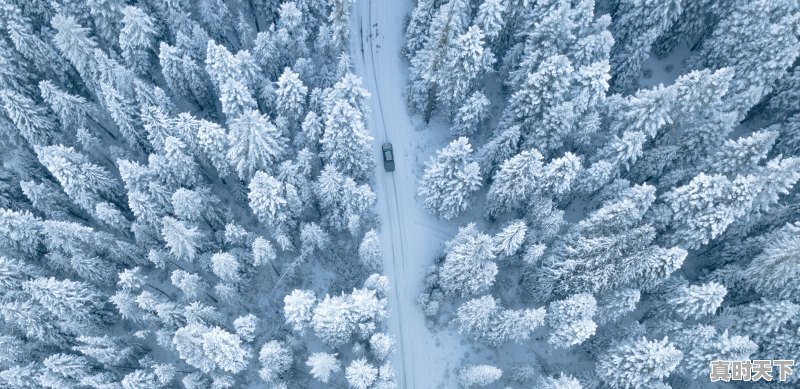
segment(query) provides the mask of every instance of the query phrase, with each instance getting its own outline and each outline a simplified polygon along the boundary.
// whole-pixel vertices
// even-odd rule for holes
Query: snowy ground
[[[351,53],[356,72],[364,79],[364,86],[372,95],[370,125],[375,142],[377,210],[383,223],[382,230],[386,274],[392,283],[394,292],[390,299],[391,316],[389,323],[390,330],[398,341],[394,364],[399,388],[416,388],[455,387],[453,377],[446,379],[446,371],[457,368],[468,349],[463,346],[457,333],[447,330],[434,333],[427,329],[422,311],[415,303],[425,270],[442,250],[442,243],[456,233],[458,222],[444,223],[425,213],[415,201],[416,177],[430,155],[449,141],[445,126],[437,126],[440,130],[425,129],[408,116],[402,90],[406,82],[407,72],[400,53],[403,40],[403,20],[413,6],[407,1],[382,1],[358,0],[352,14],[353,35]],[[392,142],[396,161],[396,172],[385,173],[379,146],[387,141]]]

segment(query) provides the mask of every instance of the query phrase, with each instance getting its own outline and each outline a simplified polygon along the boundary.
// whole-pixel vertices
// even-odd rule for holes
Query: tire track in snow
[[[409,341],[411,335],[404,332],[402,306],[400,299],[399,290],[405,286],[401,276],[405,273],[403,263],[406,239],[405,229],[400,219],[401,212],[398,199],[398,194],[394,174],[390,174],[384,189],[384,192],[388,208],[392,202],[394,210],[386,213],[388,220],[384,220],[383,228],[388,229],[391,237],[390,241],[392,255],[391,261],[392,271],[388,272],[388,276],[395,276],[390,280],[393,291],[396,311],[392,316],[397,326],[396,336],[400,357],[399,366],[394,366],[401,373],[396,377],[398,386],[402,388],[416,388],[415,377],[413,369],[413,363],[406,363],[406,350],[410,347],[414,347],[414,343]],[[383,141],[388,141],[389,137],[385,120],[375,61],[375,49],[373,38],[372,27],[372,0],[360,0],[361,4],[357,7],[359,32],[362,57],[362,63],[369,68],[372,78],[373,94],[377,101],[380,126],[384,137]],[[365,34],[364,17],[359,13],[365,1],[367,6],[367,34]],[[369,50],[365,50],[364,40],[366,36],[369,44]],[[379,163],[376,168],[379,175],[382,167]],[[395,229],[399,237],[399,242],[395,242]],[[365,58],[368,52],[369,62]],[[391,193],[390,193],[387,186],[391,186]],[[373,120],[376,112],[373,111]]]

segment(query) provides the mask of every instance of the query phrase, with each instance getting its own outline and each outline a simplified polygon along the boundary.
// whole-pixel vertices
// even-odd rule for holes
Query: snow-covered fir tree
[[[418,193],[426,209],[446,220],[452,219],[466,210],[469,206],[473,193],[481,187],[481,179],[478,164],[472,160],[472,148],[467,138],[461,137],[451,142],[446,148],[441,150],[427,163],[426,168],[420,180]]]

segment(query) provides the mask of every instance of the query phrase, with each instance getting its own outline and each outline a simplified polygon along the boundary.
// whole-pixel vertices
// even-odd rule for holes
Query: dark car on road
[[[395,171],[395,164],[394,160],[392,144],[387,142],[382,145],[382,152],[385,171],[390,172]]]

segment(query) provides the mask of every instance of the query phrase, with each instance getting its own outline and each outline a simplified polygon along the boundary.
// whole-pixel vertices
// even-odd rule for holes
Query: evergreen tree
[[[762,343],[772,335],[776,334],[785,326],[797,316],[800,311],[800,305],[788,300],[783,300],[763,298],[752,302],[735,307],[727,312],[737,319],[728,324],[733,332],[737,334],[749,334],[755,342]],[[758,331],[752,331],[752,328],[758,328]]]
[[[158,382],[157,377],[153,373],[138,369],[126,375],[121,382],[124,389],[131,389],[145,387],[156,387],[160,386]]]
[[[355,328],[351,309],[352,305],[344,295],[331,297],[327,295],[314,309],[311,324],[315,334],[326,343],[333,346],[341,345],[347,343],[350,339]]]
[[[45,344],[57,345],[64,342],[65,336],[62,331],[53,320],[49,317],[47,312],[30,301],[11,301],[0,304],[0,316],[9,327],[18,331],[23,334],[28,338],[36,340]],[[83,331],[88,328],[79,328],[78,330]]]
[[[168,216],[166,216],[161,219],[162,225],[161,234],[167,246],[174,257],[178,259],[185,260],[189,262],[193,261],[196,257],[201,243],[200,239],[202,235],[195,227],[188,227],[182,222]]]
[[[147,150],[150,148],[145,138],[145,134],[139,129],[141,125],[135,111],[135,104],[126,96],[118,91],[115,87],[108,83],[103,82],[100,86],[102,100],[111,117],[118,128],[123,137],[131,148],[135,150]]]
[[[55,74],[58,78],[63,79],[66,71],[65,63],[56,50],[47,40],[43,40],[44,36],[39,36],[34,29],[33,21],[27,16],[23,14],[23,11],[12,3],[3,3],[2,11],[7,36],[17,50],[25,59],[33,64],[36,69],[43,73]]]
[[[663,267],[667,275],[676,269],[671,266],[677,263],[678,268],[684,258],[677,255],[666,256],[660,247],[647,247],[655,239],[655,231],[652,226],[642,223],[643,216],[655,199],[655,189],[647,184],[626,189],[615,199],[609,200],[585,219],[573,226],[571,230],[557,242],[551,256],[546,257],[540,269],[534,269],[529,286],[536,296],[545,297],[554,292],[559,295],[586,292],[595,293],[639,280],[646,274],[655,276],[660,273],[655,270]]]
[[[367,389],[371,387],[376,380],[378,375],[378,369],[373,366],[366,358],[361,358],[353,361],[345,370],[345,374],[349,387],[356,389]]]
[[[674,296],[668,299],[668,303],[672,305],[675,312],[685,320],[690,317],[698,319],[706,315],[713,315],[719,307],[727,293],[727,289],[721,284],[714,282],[700,285],[683,286],[676,291]]]
[[[230,164],[227,156],[228,140],[224,129],[215,123],[203,120],[198,120],[195,125],[189,126],[189,130],[196,131],[195,135],[196,139],[194,145],[200,150],[195,154],[201,154],[208,159],[221,177],[227,176],[230,172]],[[177,127],[180,131],[181,126],[181,122],[187,119],[185,115],[182,114],[178,116],[178,123]]]
[[[327,383],[331,380],[331,375],[341,371],[341,365],[336,354],[332,354],[323,352],[318,352],[311,354],[305,364],[310,368],[310,372],[313,377],[323,383]]]
[[[12,388],[17,389],[33,387],[31,386],[36,380],[38,373],[38,369],[34,363],[30,363],[25,365],[12,366],[7,369],[0,371],[0,379]]]
[[[374,333],[369,339],[369,343],[372,354],[379,360],[384,360],[389,357],[392,351],[393,351],[394,343],[393,339],[388,335],[384,333]]]
[[[94,67],[94,51],[97,46],[97,42],[89,33],[89,29],[81,25],[75,17],[68,15],[56,14],[51,21],[52,27],[57,31],[53,37],[53,41],[55,45],[66,59],[70,62],[80,75],[84,83],[92,89],[98,88],[92,76]]]
[[[795,282],[800,276],[797,266],[796,249],[800,243],[800,237],[797,233],[797,227],[793,225],[787,225],[769,236],[762,252],[754,258],[747,267],[746,272],[751,275],[746,281],[757,291],[763,295],[795,299],[800,295],[800,290]]]
[[[19,93],[9,90],[2,90],[0,93],[0,103],[2,103],[6,116],[14,123],[20,136],[32,146],[50,144],[54,137],[58,137],[58,133],[54,131],[56,128],[55,120],[44,108],[38,105],[31,99]]]
[[[458,377],[458,381],[464,388],[482,387],[491,384],[499,379],[502,375],[502,371],[494,366],[486,365],[470,365],[459,370]]]
[[[767,104],[767,111],[772,115],[776,115],[775,119],[780,120],[785,120],[798,113],[798,109],[792,104],[800,95],[800,66],[795,65],[787,75],[776,82],[775,89]]]
[[[568,92],[573,78],[574,69],[567,57],[556,55],[546,59],[541,63],[536,71],[528,75],[526,79],[522,80],[518,89],[511,96],[502,116],[501,122],[503,126],[520,125],[523,136],[523,144],[537,147],[541,151],[550,152],[559,148],[566,137],[572,133],[576,120],[575,103],[569,100]]]
[[[215,41],[211,40],[207,42],[206,50],[205,65],[206,71],[211,78],[212,84],[219,90],[224,82],[229,80],[242,81],[242,76],[239,70],[239,63],[234,55],[224,45],[218,44]]]
[[[495,236],[496,247],[499,252],[506,256],[511,256],[517,253],[521,249],[524,242],[527,230],[527,225],[522,221],[514,221],[506,226],[506,227]]]
[[[676,372],[688,377],[706,377],[710,375],[709,361],[717,359],[734,360],[749,360],[759,347],[747,337],[735,335],[729,335],[728,331],[720,333],[712,326],[702,324],[679,330],[674,337],[675,345],[684,352],[684,357]]]
[[[496,135],[488,142],[478,150],[478,154],[477,158],[480,164],[481,172],[484,175],[489,175],[494,172],[503,162],[512,157],[518,152],[520,147],[521,131],[521,127],[517,125],[508,127],[504,127],[496,131]]]
[[[272,382],[287,371],[292,366],[293,358],[291,350],[281,342],[273,340],[264,344],[259,353],[259,357],[262,367],[259,371],[260,378],[266,382]]]
[[[507,309],[502,309],[493,297],[489,295],[467,301],[457,309],[457,321],[459,325],[459,332],[473,335],[480,340],[492,346],[498,346],[506,342],[511,341],[521,344],[529,340],[530,334],[545,323],[545,312],[544,308],[519,310]]]
[[[247,85],[241,81],[233,78],[229,78],[223,81],[219,87],[220,91],[219,98],[223,111],[228,121],[230,121],[241,116],[245,112],[254,111],[257,107],[257,103]]]
[[[228,137],[229,147],[227,153],[228,159],[242,180],[248,180],[259,170],[270,171],[284,153],[286,145],[286,141],[276,127],[264,115],[260,115],[256,111],[250,110],[230,121]]]
[[[198,274],[193,274],[180,269],[175,269],[172,273],[170,279],[173,285],[184,293],[185,298],[189,300],[197,300],[200,296],[208,286]]]
[[[566,299],[552,302],[548,307],[547,320],[548,324],[553,330],[547,341],[556,348],[568,348],[582,343],[595,334],[595,331],[597,326],[593,320],[596,311],[597,305],[595,298],[589,294],[576,294]]]
[[[274,262],[277,257],[276,251],[272,245],[269,241],[261,237],[258,237],[253,241],[252,246],[253,262],[254,266],[259,267],[268,264],[272,264],[274,267]]]
[[[754,200],[760,189],[754,176],[738,176],[733,180],[721,175],[707,175],[701,172],[686,185],[675,188],[664,195],[664,200],[671,213],[671,230],[670,241],[688,248],[696,248],[707,243],[725,231],[734,220],[747,214],[751,208]]]
[[[466,210],[469,206],[472,194],[481,187],[481,179],[478,164],[471,160],[472,149],[466,137],[461,137],[451,142],[447,147],[438,151],[436,156],[430,159],[428,163],[419,184],[418,194],[422,199],[424,208],[445,220],[450,220]]]
[[[595,320],[600,326],[608,323],[612,323],[629,313],[633,312],[641,298],[641,292],[637,289],[628,288],[613,292],[599,301],[597,305],[597,319]]]
[[[488,116],[488,109],[490,102],[488,98],[480,91],[476,91],[464,102],[454,115],[453,120],[453,124],[451,128],[451,134],[458,136],[467,136],[471,135],[477,131],[482,123]]]
[[[378,270],[382,268],[383,264],[383,257],[380,243],[378,235],[375,230],[371,230],[365,233],[358,250],[359,258],[363,264],[372,270]]]
[[[485,36],[482,30],[476,26],[471,26],[465,33],[459,36],[450,50],[438,76],[432,80],[436,83],[437,101],[438,105],[444,112],[448,112],[452,116],[458,113],[458,109],[465,103],[465,99],[475,87],[478,78],[485,72],[491,69],[495,59],[491,52],[486,49],[484,40]]]
[[[735,140],[728,140],[715,152],[713,156],[709,156],[705,171],[713,172],[731,177],[740,174],[755,171],[759,163],[765,158],[772,148],[778,135],[776,132],[768,131],[758,131],[746,137]]]
[[[708,38],[708,34],[721,19],[730,12],[732,6],[736,4],[736,0],[714,1],[703,0],[701,1],[695,1],[685,2],[683,10],[670,29],[665,32],[655,43],[653,46],[654,53],[661,58],[668,54],[672,50],[682,43],[694,49],[705,39]]]
[[[162,41],[159,46],[159,62],[161,66],[161,72],[169,88],[177,95],[192,96],[199,104],[203,105],[208,104],[209,97],[208,82],[206,74],[198,63],[189,54],[183,53],[176,47],[171,46]]]
[[[315,189],[316,196],[323,211],[323,220],[335,230],[340,231],[347,229],[354,235],[361,225],[363,217],[373,205],[376,199],[376,195],[367,184],[358,185],[353,179],[340,173],[331,165],[326,165],[320,173]]]
[[[190,187],[196,185],[199,178],[198,168],[197,164],[188,152],[188,147],[182,142],[173,136],[168,136],[164,141],[164,149],[163,154],[151,154],[148,160],[150,169],[161,182],[168,188],[174,188],[180,186],[186,186]]]
[[[421,47],[410,60],[409,79],[406,94],[410,108],[413,112],[421,112],[428,119],[433,111],[434,98],[437,94],[436,89],[436,80],[442,79],[445,64],[451,53],[451,48],[455,46],[459,36],[467,29],[469,21],[469,2],[464,0],[451,0],[441,5],[435,12],[427,30],[427,37]],[[424,16],[420,14],[420,29],[425,23]]]
[[[498,269],[497,265],[493,261],[496,256],[496,249],[493,241],[490,236],[478,232],[474,223],[461,228],[455,238],[447,243],[447,254],[439,274],[440,284],[447,294],[467,296],[477,294],[489,288],[494,282]]]
[[[90,162],[88,158],[71,148],[59,145],[36,147],[35,150],[40,162],[45,166],[61,185],[65,193],[77,204],[90,212],[94,210],[96,202],[100,200],[115,200],[113,193],[118,187],[114,178],[104,167]]]
[[[435,0],[420,0],[416,5],[411,13],[408,25],[405,34],[405,45],[404,49],[406,57],[409,59],[413,58],[416,53],[425,46],[427,36],[435,10]]]
[[[250,191],[248,194],[249,204],[251,208],[260,221],[271,226],[277,235],[286,234],[291,229],[296,228],[297,220],[302,210],[302,205],[296,188],[290,184],[283,183],[263,172],[259,171],[253,177],[248,187]]]
[[[313,309],[317,299],[311,291],[299,290],[295,290],[284,297],[284,316],[287,324],[291,325],[293,330],[302,333],[310,326],[313,315]]]
[[[335,46],[345,48],[349,40],[350,11],[352,0],[335,0],[331,2],[330,11],[327,19],[331,29],[331,36],[332,42]]]
[[[123,6],[123,2],[119,0],[91,0],[87,4],[95,29],[102,38],[108,43],[114,42],[114,38],[119,34],[119,23],[121,18]]]
[[[541,378],[536,384],[535,389],[582,389],[583,387],[578,380],[571,376],[562,373],[557,377],[553,376],[549,376]]]
[[[119,46],[122,50],[123,57],[128,65],[135,71],[141,74],[145,73],[150,68],[154,46],[154,38],[158,35],[153,19],[138,7],[132,6],[127,6],[122,11],[123,17],[121,22],[123,26],[120,31],[119,40]]]
[[[241,345],[241,339],[236,335],[230,333],[218,327],[209,327],[199,324],[190,324],[175,331],[173,343],[181,358],[191,365],[208,374],[216,367],[230,373],[240,373],[247,365],[251,353]]]
[[[656,340],[648,341],[645,337],[637,340],[625,341],[609,349],[607,355],[600,359],[597,365],[596,371],[599,377],[608,385],[613,388],[641,388],[652,387],[671,374],[679,366],[684,354],[665,338],[660,341]]]
[[[216,275],[225,282],[235,282],[239,281],[241,277],[240,272],[240,264],[236,257],[229,253],[225,252],[216,253],[211,256],[211,268],[214,274]]]
[[[304,111],[306,97],[308,92],[308,89],[299,78],[299,74],[294,72],[288,67],[284,69],[281,76],[276,83],[276,107],[279,113],[288,119],[294,121],[298,120]]]
[[[247,315],[238,317],[233,323],[237,334],[239,336],[244,340],[248,342],[252,342],[254,341],[257,328],[258,324],[258,318],[252,314]]]
[[[498,37],[504,29],[506,23],[505,16],[507,12],[508,2],[501,0],[484,0],[478,8],[478,11],[476,15],[475,22],[486,34],[490,41]]]
[[[51,388],[65,387],[78,385],[80,381],[88,376],[90,367],[88,360],[78,355],[62,353],[56,353],[49,356],[42,361],[43,368],[41,374],[38,378],[38,383],[44,387]]]
[[[77,334],[82,330],[95,328],[103,322],[103,295],[89,284],[80,282],[41,277],[24,283],[22,287],[31,297],[36,302],[59,320],[61,328]]]
[[[327,162],[343,173],[359,179],[366,177],[372,168],[373,162],[370,156],[370,142],[374,139],[367,133],[362,112],[355,106],[343,101],[337,101],[325,115],[325,128],[320,142],[322,146],[322,154]]]

